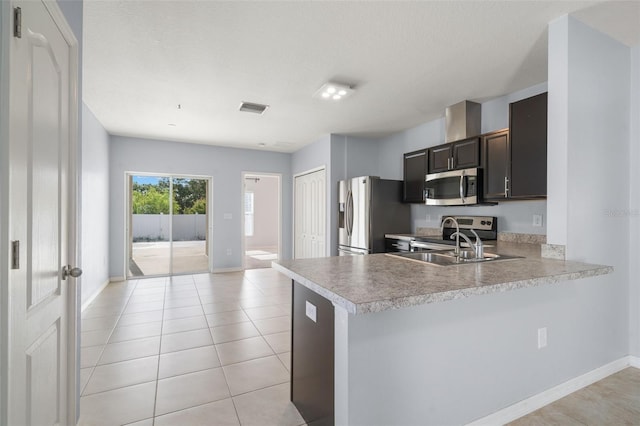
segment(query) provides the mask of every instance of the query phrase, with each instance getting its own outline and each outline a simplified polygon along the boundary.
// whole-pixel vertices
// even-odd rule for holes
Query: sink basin
[[[496,254],[488,253],[484,253],[482,257],[477,258],[473,250],[461,250],[459,254],[459,260],[464,262],[471,261],[480,261],[495,260],[501,257],[500,255]],[[447,251],[445,252],[439,252],[435,254],[439,254],[437,255],[452,257],[456,257],[454,251]]]
[[[404,253],[387,253],[388,256],[398,257],[404,259],[426,263],[438,266],[448,266],[470,264],[476,264],[481,262],[510,260],[520,258],[520,256],[511,256],[488,253],[484,253],[483,257],[477,258],[472,250],[461,250],[460,254],[457,258],[452,250],[442,250],[440,251]]]

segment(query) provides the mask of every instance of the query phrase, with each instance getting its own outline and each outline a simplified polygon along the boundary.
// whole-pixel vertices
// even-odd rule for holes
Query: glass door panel
[[[208,272],[209,268],[208,250],[207,209],[207,194],[208,180],[203,179],[180,177],[172,177],[172,183],[174,208],[172,218],[172,239],[173,243],[172,260],[173,274],[180,274],[202,272]]]
[[[129,277],[153,276],[170,274],[171,244],[170,224],[171,192],[169,178],[156,176],[134,176],[129,176],[130,193],[129,240],[129,258],[128,273]]]

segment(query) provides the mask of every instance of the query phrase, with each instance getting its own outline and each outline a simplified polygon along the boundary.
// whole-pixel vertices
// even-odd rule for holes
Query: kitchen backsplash
[[[439,228],[442,217],[452,215],[493,216],[498,217],[498,232],[525,234],[537,234],[546,235],[546,200],[536,200],[534,201],[510,201],[488,206],[480,205],[476,206],[440,207],[436,206],[412,205],[412,231],[417,233],[417,228]],[[533,226],[534,215],[542,215],[542,227]]]

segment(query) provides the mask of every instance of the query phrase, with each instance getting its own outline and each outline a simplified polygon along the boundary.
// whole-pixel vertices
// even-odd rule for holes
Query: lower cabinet
[[[293,308],[292,319],[291,399],[308,425],[334,425],[334,308],[331,302],[323,297],[294,281],[292,301]]]

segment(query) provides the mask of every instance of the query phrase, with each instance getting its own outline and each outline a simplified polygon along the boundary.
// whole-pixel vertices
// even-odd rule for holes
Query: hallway
[[[110,284],[82,314],[81,412],[80,425],[116,425],[133,424],[142,426],[187,424],[244,425],[301,425],[305,422],[289,400],[290,328],[291,281],[272,269],[256,269],[243,272],[220,274],[203,274],[134,280]]]

